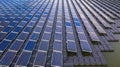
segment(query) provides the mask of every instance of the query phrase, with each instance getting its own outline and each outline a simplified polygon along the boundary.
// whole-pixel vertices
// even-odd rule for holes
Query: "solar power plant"
[[[115,50],[111,47],[109,42],[115,42],[119,41],[117,37],[114,36],[114,34],[120,34],[120,0],[0,0],[0,67],[72,67],[79,66],[77,67],[86,66],[107,66],[107,62],[102,52],[112,52]]]

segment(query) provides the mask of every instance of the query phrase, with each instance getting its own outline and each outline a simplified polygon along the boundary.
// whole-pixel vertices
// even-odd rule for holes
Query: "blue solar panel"
[[[77,50],[76,43],[71,41],[68,41],[67,46],[68,53],[69,52],[77,52]]]
[[[79,21],[79,19],[77,18],[73,18],[74,21]]]
[[[63,51],[62,50],[62,43],[60,42],[55,41],[53,45],[53,50]]]
[[[58,33],[55,33],[55,39],[60,40],[62,39],[62,34]]]
[[[33,30],[36,32],[41,32],[41,28],[39,27],[37,27]]]
[[[28,34],[26,33],[21,33],[18,38],[18,39],[25,40],[26,40],[26,39],[28,36]]]
[[[63,58],[62,57],[62,53],[55,52],[54,51],[52,55],[52,59],[51,62],[52,60],[51,66],[55,67],[58,66],[62,67],[63,61],[62,63]]]
[[[4,39],[2,38],[7,34],[3,33],[0,33],[0,40]]]
[[[2,31],[5,32],[10,32],[12,28],[13,27],[7,27]]]
[[[1,58],[0,65],[4,65],[9,66],[12,62],[12,61],[14,58],[16,54],[16,52],[9,52],[9,51],[4,55],[5,56]]]
[[[81,47],[83,52],[92,52],[92,50],[89,43],[84,41],[80,41]]]
[[[47,53],[43,52],[38,52],[36,57],[35,60],[34,65],[37,66],[35,65],[39,66],[37,65],[41,66],[45,66],[46,61]]]
[[[14,40],[17,35],[16,33],[11,33],[5,38],[9,40]]]
[[[21,47],[23,43],[22,41],[17,41],[17,40],[11,45],[10,50],[14,50],[18,51]]]
[[[16,65],[27,66],[28,63],[31,55],[31,52],[23,52],[20,56],[18,60]]]
[[[3,50],[1,51],[5,50],[5,48],[11,43],[8,41],[3,40],[0,44],[0,50]]]
[[[34,48],[36,43],[33,41],[28,41],[24,49],[25,50],[27,50],[32,51]]]
[[[72,26],[71,22],[66,22],[66,26]]]
[[[79,22],[75,22],[76,27],[77,26],[81,26]]]
[[[32,29],[32,27],[26,27],[24,30],[24,32],[30,32]]]
[[[12,26],[16,26],[18,24],[14,22],[12,22],[8,25]]]
[[[30,39],[37,40],[39,36],[39,34],[35,33],[33,33],[30,38]]]
[[[49,40],[51,36],[52,35],[48,33],[44,33],[42,39]]]
[[[17,27],[12,31],[16,32],[20,32],[22,29],[22,27]]]
[[[39,50],[42,50],[47,51],[49,46],[49,42],[47,41],[41,41],[39,48]]]

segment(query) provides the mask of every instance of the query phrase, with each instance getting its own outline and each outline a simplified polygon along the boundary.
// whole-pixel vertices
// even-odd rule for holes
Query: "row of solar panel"
[[[73,19],[74,24],[78,23],[79,21],[79,25],[75,25],[75,27],[76,27],[82,28],[79,30],[83,30],[81,32],[77,31],[77,32],[79,36],[78,36],[80,41],[80,45],[82,50],[80,51],[86,52],[90,52],[91,54],[92,50],[91,47],[89,43],[86,35],[85,36],[85,32],[84,32],[81,24],[82,24],[79,20],[75,11],[73,5],[69,5],[69,6],[71,10],[71,12]],[[71,1],[68,1],[69,4],[72,4]],[[77,29],[79,28],[75,28]],[[73,8],[73,9],[72,10],[72,8]],[[82,34],[82,35],[81,36],[81,34]]]

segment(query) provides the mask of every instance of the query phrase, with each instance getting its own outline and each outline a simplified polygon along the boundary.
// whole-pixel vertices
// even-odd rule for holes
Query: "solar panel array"
[[[12,67],[21,66],[26,66],[30,67],[34,66],[39,67],[37,66],[45,67],[43,66],[50,67],[50,66],[57,67],[55,66],[62,67],[68,67],[68,66],[72,67],[76,66],[93,65],[107,65],[107,63],[102,53],[103,52],[110,52],[114,51],[109,42],[114,42],[119,41],[117,37],[114,36],[115,33],[118,34],[120,33],[120,1],[118,0],[112,1],[114,0],[0,0],[0,66],[8,66]]]

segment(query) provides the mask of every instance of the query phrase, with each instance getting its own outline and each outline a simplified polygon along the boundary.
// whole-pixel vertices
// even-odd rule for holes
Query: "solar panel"
[[[29,61],[31,56],[31,52],[22,52],[22,53],[18,59],[18,62],[17,60],[16,66],[27,66],[27,65]]]
[[[34,66],[45,66],[46,62],[47,53],[45,52],[37,52],[37,55],[34,62]]]
[[[28,34],[23,32],[19,34],[21,35],[18,36],[18,39],[25,40],[26,40],[26,39],[28,36]]]
[[[16,26],[18,24],[15,22],[13,22],[8,25],[10,26]]]
[[[83,52],[92,52],[92,51],[91,47],[89,43],[85,41],[80,41],[80,44]]]
[[[17,35],[16,33],[11,33],[5,38],[9,40],[14,40]]]
[[[5,56],[1,58],[0,65],[5,66],[9,66],[12,62],[16,54],[16,52],[12,52],[9,51],[4,55]]]
[[[35,27],[34,31],[37,32],[41,32],[41,27]]]
[[[0,49],[1,51],[5,50],[5,48],[11,43],[9,41],[3,40],[4,41],[0,42]]]
[[[40,43],[39,50],[42,50],[47,51],[49,46],[49,42],[47,41],[41,41]]]
[[[39,34],[37,33],[32,33],[32,36],[31,34],[30,39],[35,40],[37,40],[39,36]]]
[[[76,43],[73,41],[67,41],[67,51],[70,52],[75,52],[76,53],[77,52]]]
[[[15,32],[20,32],[22,29],[22,27],[17,27],[12,31]]]
[[[44,33],[42,39],[46,40],[50,40],[51,34],[47,33]]]
[[[13,27],[7,26],[9,27],[7,27],[2,31],[5,32],[10,32]]]
[[[24,32],[30,32],[32,29],[32,27],[26,27],[24,30]]]
[[[28,41],[24,49],[24,50],[33,51],[34,48],[36,44],[36,42],[32,41]]]
[[[55,39],[57,40],[61,40],[62,38],[62,34],[60,33],[55,33]]]
[[[74,36],[73,33],[67,33],[67,39],[72,40],[74,40]]]
[[[51,65],[51,66],[56,67],[62,67],[63,65],[63,60],[62,53],[57,52],[53,52],[52,56]]]
[[[62,51],[62,42],[54,41],[53,48],[53,50]]]
[[[71,22],[66,22],[66,26],[72,26]]]
[[[3,33],[0,33],[0,40],[4,39],[2,38],[7,34]]]
[[[23,43],[24,42],[20,41],[16,40],[17,41],[13,41],[15,42],[11,45],[10,50],[13,50],[18,51],[21,47]]]

